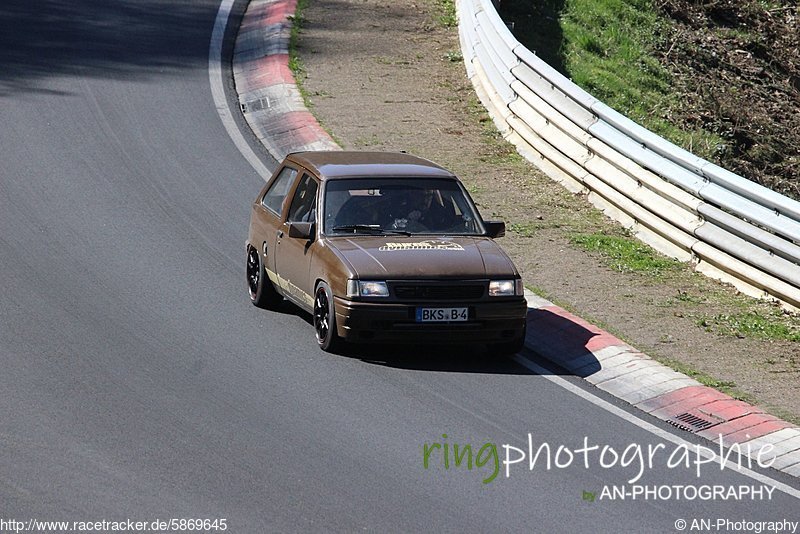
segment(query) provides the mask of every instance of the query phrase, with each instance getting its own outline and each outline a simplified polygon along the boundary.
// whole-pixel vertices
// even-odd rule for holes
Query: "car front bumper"
[[[439,302],[407,303],[357,302],[335,297],[334,302],[338,335],[349,342],[465,343],[505,343],[518,339],[524,332],[527,310],[525,298],[505,299],[494,302],[488,301],[448,303]],[[420,307],[432,308],[465,307],[469,308],[469,320],[457,322],[416,322],[416,310]]]

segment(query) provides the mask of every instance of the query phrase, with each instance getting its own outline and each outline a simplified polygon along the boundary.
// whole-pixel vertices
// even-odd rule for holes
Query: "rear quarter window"
[[[261,201],[263,206],[277,215],[281,215],[283,202],[295,181],[298,171],[290,167],[284,167],[268,189]]]

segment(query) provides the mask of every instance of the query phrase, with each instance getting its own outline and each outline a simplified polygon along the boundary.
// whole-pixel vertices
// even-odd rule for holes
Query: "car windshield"
[[[361,234],[374,235],[391,234],[474,235],[483,233],[483,227],[472,203],[458,181],[454,179],[392,179],[360,179],[332,180],[327,182],[324,205],[324,234],[331,235]]]

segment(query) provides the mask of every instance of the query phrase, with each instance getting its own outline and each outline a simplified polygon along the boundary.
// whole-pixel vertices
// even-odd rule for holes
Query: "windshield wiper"
[[[353,224],[349,225],[344,225],[336,226],[331,230],[334,232],[348,232],[352,231],[353,233],[366,232],[380,235],[384,235],[388,234],[395,235],[411,236],[412,234],[409,232],[402,230],[385,229],[380,227],[380,225]]]

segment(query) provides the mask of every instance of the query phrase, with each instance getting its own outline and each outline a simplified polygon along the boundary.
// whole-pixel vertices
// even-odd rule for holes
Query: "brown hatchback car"
[[[403,153],[324,151],[289,154],[253,202],[246,251],[246,270],[250,298],[256,306],[270,308],[285,298],[312,314],[317,341],[322,350],[331,351],[340,342],[486,343],[494,353],[512,353],[520,350],[524,342],[526,309],[521,278],[513,263],[492,238],[504,235],[504,222],[483,221],[464,187],[452,173],[429,161]]]

